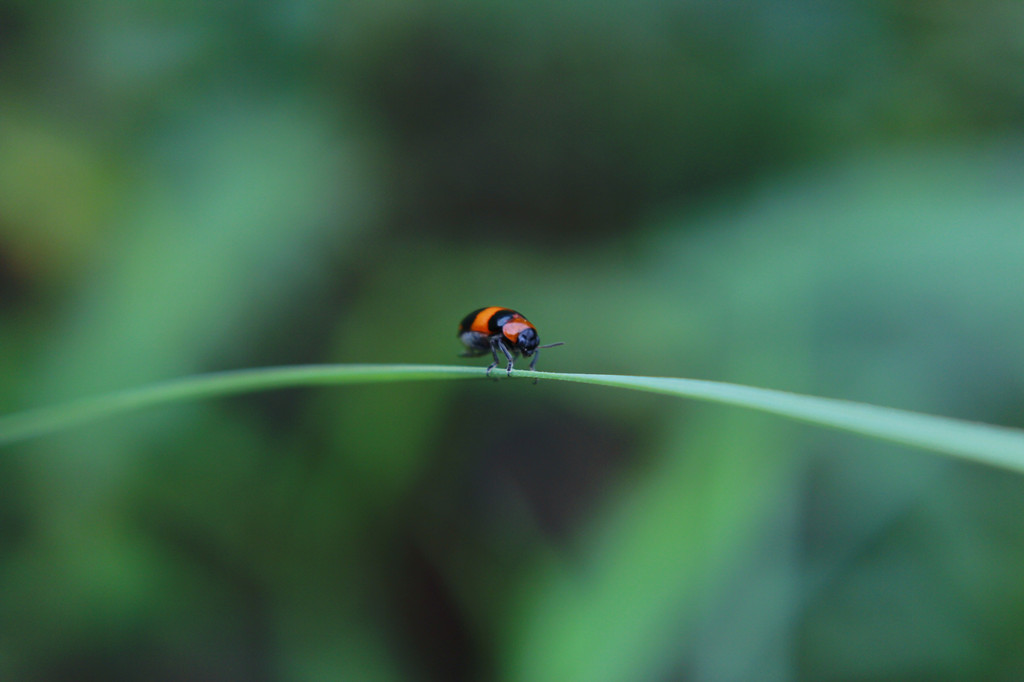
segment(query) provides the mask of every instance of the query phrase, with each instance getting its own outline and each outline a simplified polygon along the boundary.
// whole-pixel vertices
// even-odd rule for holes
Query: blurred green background
[[[822,0],[624,1],[145,2],[0,1],[0,413],[201,371],[310,362],[463,363],[454,327],[469,310],[490,304],[518,308],[538,326],[543,341],[568,344],[541,354],[539,369],[679,376],[738,382],[1024,427],[1024,4]],[[0,680],[695,680],[1024,680],[1024,481],[1019,476],[735,409],[580,385],[479,380],[284,391],[143,412],[0,451]]]

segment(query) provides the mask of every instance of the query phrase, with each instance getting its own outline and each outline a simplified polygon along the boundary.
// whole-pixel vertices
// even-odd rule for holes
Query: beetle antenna
[[[537,347],[538,349],[555,347],[558,346],[565,345],[565,342],[559,342],[550,344],[544,345],[542,345]]]

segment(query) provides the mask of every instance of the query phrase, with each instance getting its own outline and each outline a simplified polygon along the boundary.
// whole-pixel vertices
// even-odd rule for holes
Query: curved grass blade
[[[753,409],[819,425],[831,427],[1024,472],[1024,431],[1016,429],[837,399],[825,398],[735,384],[692,379],[608,375],[542,373],[544,378],[620,387],[692,398]]]
[[[258,368],[221,372],[184,377],[117,391],[53,406],[38,408],[0,416],[0,445],[29,439],[119,414],[155,406],[278,389],[347,384],[477,377],[483,374],[482,368],[411,365],[354,365],[312,365]]]
[[[1010,469],[1024,473],[1024,431],[860,403],[697,379],[541,372],[516,370],[514,376],[578,382],[660,393],[748,408]],[[0,416],[0,445],[20,441],[145,407],[275,389],[361,383],[481,377],[482,368],[423,365],[310,365],[249,369],[188,377],[115,392],[59,405]]]

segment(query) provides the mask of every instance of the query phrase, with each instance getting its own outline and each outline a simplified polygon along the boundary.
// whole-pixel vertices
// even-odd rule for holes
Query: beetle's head
[[[539,337],[535,329],[527,327],[519,333],[516,345],[520,352],[527,357],[533,354],[539,345]]]

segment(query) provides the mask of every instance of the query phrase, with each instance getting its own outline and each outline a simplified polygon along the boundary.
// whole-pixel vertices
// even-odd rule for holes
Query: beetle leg
[[[531,371],[535,371],[535,367],[539,354],[539,350],[535,350],[529,368]],[[538,380],[539,379],[535,378],[532,384],[537,384]]]
[[[490,371],[496,367],[499,363],[499,360],[497,352],[497,347],[500,343],[500,337],[494,337],[490,343],[490,347],[493,358],[493,363],[489,365],[485,373],[485,376],[489,377]]]
[[[497,337],[496,345],[500,348],[508,360],[508,364],[506,368],[507,375],[510,376],[514,363],[514,355],[501,337]],[[497,363],[497,357],[495,353],[495,359]]]

